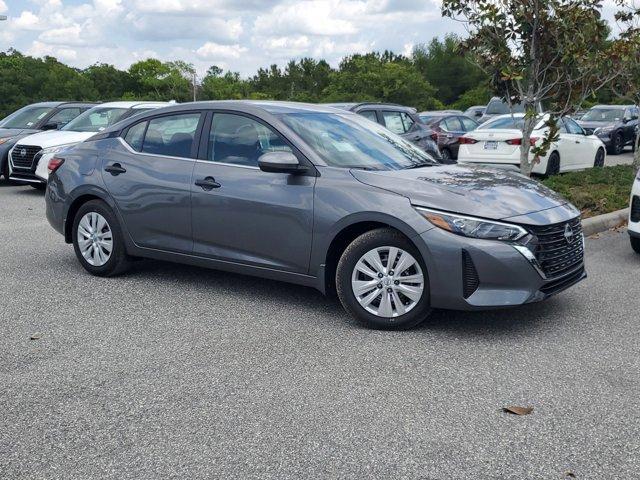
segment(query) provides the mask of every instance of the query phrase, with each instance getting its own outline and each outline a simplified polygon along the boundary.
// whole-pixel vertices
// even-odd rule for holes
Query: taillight
[[[53,173],[63,164],[65,160],[61,158],[54,157],[49,160],[48,167],[49,174]]]
[[[516,138],[514,139],[506,140],[505,142],[510,145],[517,146],[521,145],[522,143],[522,139],[520,138]],[[535,146],[536,142],[538,141],[538,137],[530,137],[530,144],[532,147]]]
[[[435,142],[439,141],[438,140],[438,134],[435,132],[434,131],[431,135],[432,140]]]
[[[459,144],[474,144],[478,143],[478,140],[468,137],[462,136],[460,137],[459,138]]]

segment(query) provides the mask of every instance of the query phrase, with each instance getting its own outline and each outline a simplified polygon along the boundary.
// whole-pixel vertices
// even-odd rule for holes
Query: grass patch
[[[583,171],[572,172],[554,176],[542,180],[543,184],[561,194],[579,209],[585,218],[611,212],[628,207],[631,189],[634,181],[635,171],[631,165],[621,165],[609,167],[588,169]]]

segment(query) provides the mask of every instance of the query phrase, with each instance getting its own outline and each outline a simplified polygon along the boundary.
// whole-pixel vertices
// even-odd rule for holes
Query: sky
[[[283,66],[289,59],[307,56],[326,60],[335,67],[344,55],[389,49],[397,53],[410,53],[414,45],[427,42],[450,32],[464,34],[461,23],[440,17],[440,0],[0,0],[0,13],[9,16],[8,20],[0,23],[0,52],[12,48],[33,56],[51,55],[70,65],[82,68],[98,62],[113,64],[120,68],[127,68],[136,61],[151,57],[167,60],[183,60],[194,64],[201,75],[212,65],[239,72],[244,76],[252,75],[257,69],[275,63]]]

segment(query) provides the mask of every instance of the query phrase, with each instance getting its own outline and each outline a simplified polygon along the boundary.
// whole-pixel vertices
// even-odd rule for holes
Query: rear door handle
[[[200,179],[195,181],[195,185],[201,187],[204,191],[209,191],[215,188],[219,188],[222,186],[212,177],[208,176],[203,179]]]
[[[118,175],[126,172],[126,169],[122,167],[119,163],[115,163],[115,164],[106,167],[104,171],[111,173],[112,176],[116,176]]]

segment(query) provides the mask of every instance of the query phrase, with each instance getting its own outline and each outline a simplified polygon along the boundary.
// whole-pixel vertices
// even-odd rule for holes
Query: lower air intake
[[[478,288],[480,283],[477,271],[470,254],[466,250],[462,250],[462,262],[463,284],[463,295],[465,299],[469,298]]]

